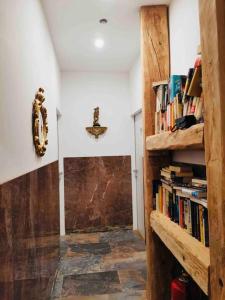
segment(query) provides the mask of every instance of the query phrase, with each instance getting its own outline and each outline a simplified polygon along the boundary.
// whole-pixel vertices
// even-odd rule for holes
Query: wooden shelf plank
[[[149,136],[146,139],[146,149],[151,151],[156,150],[168,150],[195,149],[204,149],[204,124],[198,124],[184,130],[178,130],[175,132],[165,132],[160,134]]]
[[[156,211],[152,211],[150,218],[150,223],[152,228],[166,246],[172,253],[184,268],[196,282],[204,292],[204,293],[208,295],[209,271],[210,259],[209,248],[206,247],[200,242],[191,236],[183,229],[180,226],[173,222],[167,217]]]
[[[160,85],[166,85],[170,82],[168,80],[164,80],[162,81],[154,82],[152,83],[152,87],[155,88],[159,86]]]

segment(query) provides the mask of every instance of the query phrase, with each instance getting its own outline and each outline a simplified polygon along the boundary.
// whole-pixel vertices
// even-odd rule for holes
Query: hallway
[[[140,300],[145,299],[146,263],[145,245],[143,241],[140,237],[130,230],[115,230],[107,232],[80,234],[70,234],[61,239],[61,247],[60,245],[61,257],[56,280],[51,299],[72,300],[116,300]]]
[[[177,300],[174,296],[181,285],[185,300],[225,300],[225,224],[222,213],[225,206],[225,154],[225,101],[223,91],[225,79],[225,66],[223,33],[225,16],[225,0],[15,0],[0,0],[0,121],[0,267],[0,300]]]

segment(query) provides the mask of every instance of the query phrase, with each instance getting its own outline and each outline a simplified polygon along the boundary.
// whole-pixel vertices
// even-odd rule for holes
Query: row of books
[[[204,104],[202,89],[202,75],[201,60],[199,56],[197,60],[196,60],[194,68],[190,68],[187,76],[183,75],[172,75],[169,81],[165,81],[154,84],[153,87],[156,93],[156,101],[155,124],[155,134],[161,133],[166,131],[170,131],[175,125],[175,120],[184,116],[189,115],[195,115],[197,122],[203,122]]]
[[[208,225],[207,194],[207,182],[205,179],[193,178],[193,173],[190,167],[181,167],[172,165],[161,170],[161,180],[155,184],[158,185],[154,188],[155,206],[156,210],[165,215],[178,224],[191,235],[200,241],[207,247],[209,244]]]

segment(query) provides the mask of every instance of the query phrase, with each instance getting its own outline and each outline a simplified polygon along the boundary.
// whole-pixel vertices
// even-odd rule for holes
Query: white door
[[[144,239],[145,237],[145,226],[144,213],[145,209],[144,206],[143,177],[143,140],[142,119],[142,114],[141,112],[134,116],[135,134],[135,163],[136,167],[134,171],[135,172],[136,184],[136,190],[137,212],[137,228]]]

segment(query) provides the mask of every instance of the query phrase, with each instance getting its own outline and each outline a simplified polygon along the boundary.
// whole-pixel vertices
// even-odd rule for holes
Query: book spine
[[[159,193],[156,193],[156,210],[159,211],[160,211],[159,198]]]
[[[197,220],[196,225],[196,229],[197,233],[196,231],[197,238],[200,242],[201,238],[200,240],[200,229],[199,214],[199,205],[196,205],[196,222]]]
[[[205,244],[204,239],[204,235],[203,220],[203,206],[199,205],[199,222],[200,226],[199,224],[200,228],[200,241],[204,244]]]
[[[166,215],[166,189],[162,187],[163,195],[163,214]]]
[[[208,247],[209,245],[209,232],[208,217],[208,211],[205,207],[204,209],[203,214],[204,223],[204,227],[205,241],[205,246]]]
[[[192,222],[191,207],[191,202],[188,198],[187,202],[188,212],[187,228],[188,233],[191,235],[192,235]]]
[[[191,202],[191,216],[192,226],[191,224],[192,230],[192,236],[196,238],[196,221],[195,214],[196,216],[195,211],[195,203]]]

